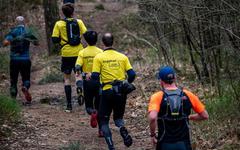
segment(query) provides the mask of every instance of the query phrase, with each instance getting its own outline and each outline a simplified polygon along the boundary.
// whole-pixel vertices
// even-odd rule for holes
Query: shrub
[[[62,74],[54,72],[49,72],[51,73],[47,73],[39,82],[40,85],[47,84],[47,83],[51,83],[62,82],[63,81],[63,77]]]
[[[9,52],[8,51],[4,51],[0,50],[0,63],[1,65],[0,69],[0,73],[8,73],[9,71]]]
[[[5,123],[7,122],[11,122],[18,121],[20,113],[20,109],[21,110],[19,105],[16,101],[11,98],[4,95],[0,94],[0,126]]]

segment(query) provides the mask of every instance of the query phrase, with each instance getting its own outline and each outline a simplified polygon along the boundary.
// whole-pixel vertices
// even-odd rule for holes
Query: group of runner
[[[109,122],[112,111],[115,125],[119,128],[119,132],[123,140],[124,144],[128,147],[132,146],[133,140],[124,124],[124,114],[128,94],[132,92],[135,88],[133,84],[136,74],[131,65],[128,57],[118,51],[113,47],[114,43],[114,36],[110,33],[105,33],[102,37],[103,49],[96,47],[98,40],[98,34],[96,31],[87,29],[82,20],[74,18],[74,4],[64,1],[62,9],[65,18],[56,22],[53,30],[52,37],[53,43],[61,45],[61,58],[62,56],[61,70],[64,75],[64,89],[66,97],[66,107],[65,112],[72,112],[72,96],[71,75],[74,71],[76,82],[76,88],[78,96],[78,101],[81,106],[85,102],[86,111],[90,116],[90,125],[94,128],[98,127],[98,136],[105,138],[109,150],[115,149],[111,131],[109,127]],[[192,150],[191,145],[189,129],[189,120],[201,120],[208,119],[208,114],[205,108],[196,95],[185,89],[177,87],[175,82],[176,78],[176,74],[173,68],[169,66],[165,66],[159,69],[159,78],[162,89],[151,96],[148,109],[148,114],[150,130],[150,134],[153,144],[156,144],[156,150]],[[20,73],[22,77],[22,92],[24,93],[27,103],[31,103],[32,98],[29,92],[30,84],[31,61],[29,55],[29,46],[31,42],[35,45],[38,45],[38,39],[28,31],[24,24],[24,19],[21,15],[16,18],[17,26],[10,31],[3,42],[3,46],[11,45],[10,62],[10,81],[11,79],[10,95],[15,99],[17,95],[17,86],[18,74]],[[83,46],[82,42],[83,37],[88,46]],[[191,115],[191,108],[197,113]],[[158,128],[158,134],[155,133]]]

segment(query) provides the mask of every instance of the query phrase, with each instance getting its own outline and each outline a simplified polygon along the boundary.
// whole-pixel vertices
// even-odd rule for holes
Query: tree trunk
[[[43,0],[43,4],[45,20],[45,24],[47,40],[48,48],[48,53],[49,55],[53,54],[56,48],[57,48],[52,42],[51,37],[52,31],[56,21],[59,20],[60,17],[59,14],[58,1],[56,0]]]

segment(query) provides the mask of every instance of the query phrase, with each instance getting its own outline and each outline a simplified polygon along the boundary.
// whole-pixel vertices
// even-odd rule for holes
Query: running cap
[[[163,66],[165,67],[160,68],[158,76],[158,79],[164,81],[173,81],[171,80],[175,79],[175,71],[172,67],[168,66]]]

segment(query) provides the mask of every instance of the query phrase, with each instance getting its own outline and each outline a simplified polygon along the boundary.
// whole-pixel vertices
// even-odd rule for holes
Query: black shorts
[[[75,71],[75,64],[78,57],[62,57],[61,71],[66,74],[71,74],[72,71],[76,72]]]

